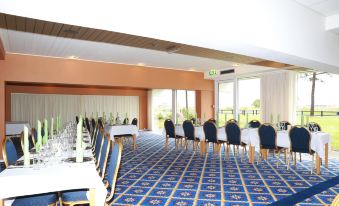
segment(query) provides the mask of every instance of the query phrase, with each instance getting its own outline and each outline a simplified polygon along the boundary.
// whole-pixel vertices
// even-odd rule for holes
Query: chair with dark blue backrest
[[[133,118],[132,122],[130,123],[133,125],[137,126],[138,125],[138,121],[137,118]]]
[[[109,152],[110,144],[111,143],[109,135],[107,135],[105,136],[103,141],[101,150],[99,160],[99,174],[103,180],[105,172],[106,168],[106,165]]]
[[[58,198],[57,194],[51,193],[48,193],[44,194],[36,195],[24,196],[16,198],[12,204],[12,206],[47,206],[45,205],[51,206],[55,206],[58,200]]]
[[[101,149],[103,142],[103,137],[104,139],[102,131],[99,131],[97,136],[95,145],[94,149],[95,148],[94,152],[96,163],[98,163],[100,156]]]
[[[218,138],[218,134],[217,127],[214,121],[208,121],[204,123],[203,128],[205,136],[206,150],[210,149],[209,148],[209,144],[212,143],[213,147],[214,154],[217,151],[221,151],[219,149],[221,145],[224,145],[224,149],[225,147],[224,143],[226,143],[226,141],[220,140]],[[215,145],[217,145],[218,149],[216,150],[215,149]]]
[[[85,125],[88,131],[91,133],[91,129],[89,121],[89,120],[86,116],[85,120],[85,124],[87,125]]]
[[[256,120],[250,120],[252,121],[248,122],[248,126],[251,128],[259,128],[261,124],[260,121]]]
[[[321,128],[319,124],[315,122],[309,122],[307,125],[308,130],[311,132],[317,131],[321,131]],[[318,129],[315,129],[316,128]]]
[[[279,164],[280,151],[285,148],[278,147],[276,142],[277,140],[277,133],[276,131],[271,124],[267,123],[263,123],[258,129],[258,132],[260,144],[260,149],[258,157],[258,162],[257,162],[258,164],[260,160],[260,156],[263,152],[264,153],[266,157],[269,150],[277,151],[278,153],[277,167]],[[285,161],[286,159],[286,149],[285,151]]]
[[[312,157],[312,162],[311,173],[313,172],[314,154],[315,152],[312,150],[310,145],[311,141],[311,135],[309,131],[305,128],[300,126],[296,126],[292,127],[289,133],[291,147],[290,145],[290,157],[292,152],[294,152],[294,164],[296,167],[296,153],[307,153],[311,155]],[[288,167],[289,169],[290,162],[290,158],[287,159],[289,159],[288,163]]]
[[[106,171],[106,175],[104,180],[107,190],[106,204],[110,206],[113,199],[114,192],[115,190],[115,186],[121,159],[122,148],[122,144],[120,141],[116,143],[112,142],[113,148],[109,157],[108,166]],[[63,204],[68,205],[87,204],[89,203],[89,201],[86,194],[88,190],[74,190],[72,191],[64,192],[61,197]]]
[[[235,151],[235,147],[237,147],[239,154],[239,146],[242,146],[243,148],[243,152],[241,160],[242,161],[244,157],[246,146],[246,144],[241,141],[241,131],[236,121],[231,120],[226,123],[225,130],[227,138],[227,155],[229,155],[230,145],[233,145],[233,152],[234,156],[236,155]]]
[[[7,168],[10,164],[11,165],[15,164],[19,157],[18,158],[18,154],[14,144],[9,138],[5,137],[2,143],[3,158],[4,158],[5,165]]]
[[[194,126],[196,124],[197,120],[196,118],[192,118],[191,120]]]
[[[195,128],[191,120],[185,120],[183,123],[183,128],[185,136],[186,142],[186,150],[188,146],[188,142],[191,141],[193,142],[193,148],[195,153],[197,148],[197,147],[200,142],[200,139],[195,136]]]
[[[207,120],[213,122],[216,124],[216,120],[214,118],[210,118],[210,119]]]
[[[177,150],[178,148],[178,141],[183,139],[183,137],[178,135],[177,136],[175,130],[175,126],[171,119],[167,119],[164,121],[164,125],[166,134],[166,141],[165,145],[166,149],[168,145],[168,139],[170,138],[174,138],[175,140],[175,144]]]
[[[127,118],[124,118],[123,123],[124,125],[128,125],[129,123],[129,118],[125,117]]]

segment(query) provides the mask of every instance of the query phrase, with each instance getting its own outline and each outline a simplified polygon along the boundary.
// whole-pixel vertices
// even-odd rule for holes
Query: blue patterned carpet
[[[174,141],[170,140],[168,150],[164,149],[165,139],[160,135],[149,132],[142,132],[137,141],[138,149],[133,151],[130,142],[125,143],[122,156],[122,160],[119,172],[113,205],[209,205],[265,205],[312,186],[339,174],[339,161],[330,158],[329,168],[322,167],[322,172],[320,176],[310,174],[311,162],[308,155],[303,156],[303,162],[298,162],[297,167],[292,166],[288,171],[281,157],[281,163],[279,167],[276,166],[276,159],[270,155],[268,162],[262,161],[258,164],[249,164],[246,156],[242,163],[239,157],[235,157],[231,154],[229,159],[224,160],[224,150],[222,149],[222,156],[213,154],[211,148],[207,156],[194,155],[191,146],[187,151],[183,149],[175,150]],[[298,205],[323,205],[330,204],[335,196],[339,191],[339,185],[335,186],[304,201]]]

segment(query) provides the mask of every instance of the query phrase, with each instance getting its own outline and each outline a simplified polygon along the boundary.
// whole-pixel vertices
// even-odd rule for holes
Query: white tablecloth
[[[138,135],[138,129],[136,125],[106,125],[104,129],[106,134],[107,133],[110,134],[111,139],[114,139],[115,134],[116,135],[131,134],[133,135],[134,133],[137,137]]]
[[[95,196],[96,200],[95,205],[104,205],[107,192],[105,187],[101,179],[96,170],[94,162],[76,163],[66,163],[51,165],[37,169],[33,168],[13,168],[4,170],[0,175],[0,199],[10,199],[18,196],[22,196],[53,192],[76,189],[87,189],[92,188],[96,190]],[[86,151],[84,156],[92,156],[91,151]],[[8,200],[4,205],[10,205],[12,201]],[[89,199],[89,194],[86,195]]]
[[[330,135],[327,133],[321,132],[317,132],[315,133],[311,133],[311,149],[315,151],[321,158],[325,158],[325,144],[330,142]],[[243,129],[242,132],[242,140],[244,143],[244,139],[248,140],[248,144],[250,144],[256,147],[259,147],[260,142],[258,133],[258,129]],[[290,141],[288,131],[278,131],[277,134],[277,146],[286,148],[290,148]]]
[[[28,122],[6,122],[6,135],[15,135],[22,134],[20,133],[24,130],[24,126],[28,127],[29,133],[31,132],[31,128]]]

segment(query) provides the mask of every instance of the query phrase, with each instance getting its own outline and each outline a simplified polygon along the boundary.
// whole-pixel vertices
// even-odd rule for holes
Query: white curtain
[[[296,82],[297,76],[295,72],[289,71],[279,71],[277,72],[272,72],[261,75],[261,106],[262,118],[261,116],[263,122],[269,122],[273,121],[275,124],[278,120],[280,121],[285,120],[290,122],[293,124],[295,123],[296,115]]]
[[[37,120],[42,120],[46,118],[49,120],[53,117],[55,117],[60,114],[62,122],[63,123],[76,119],[74,117],[80,114],[84,115],[86,111],[87,117],[96,117],[97,111],[99,118],[105,112],[107,119],[111,112],[115,117],[118,111],[120,117],[123,118],[127,115],[130,120],[136,117],[139,119],[139,96],[111,96],[89,95],[68,95],[46,94],[11,93],[11,121],[28,121],[32,127],[36,127]]]

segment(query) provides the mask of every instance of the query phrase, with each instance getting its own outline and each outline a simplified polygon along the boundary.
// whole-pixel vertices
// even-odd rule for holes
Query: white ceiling
[[[168,68],[193,71],[192,70],[203,72],[212,69],[219,69],[232,67],[232,62],[192,56],[165,52],[138,48],[111,44],[88,41],[50,36],[10,30],[4,29],[0,29],[0,38],[2,39],[6,52],[44,56],[47,56],[63,58],[69,58],[70,56],[74,56],[84,60],[101,61],[105,62],[129,64],[134,65],[142,65],[163,68]]]
[[[316,12],[326,17],[326,16],[330,16],[335,14],[339,14],[339,0],[294,0],[306,7],[311,9]]]

